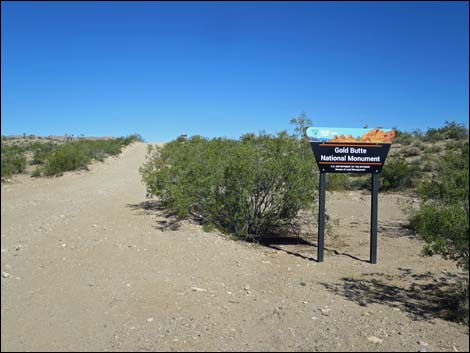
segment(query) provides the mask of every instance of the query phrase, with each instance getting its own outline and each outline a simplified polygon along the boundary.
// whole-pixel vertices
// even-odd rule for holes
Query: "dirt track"
[[[359,193],[336,193],[327,195],[327,208],[335,224],[333,236],[327,239],[324,264],[315,263],[314,235],[299,242],[256,246],[230,240],[215,233],[204,233],[199,226],[186,222],[172,228],[160,211],[152,209],[152,202],[145,203],[145,187],[141,184],[138,169],[145,157],[145,144],[133,144],[121,156],[93,165],[89,172],[68,173],[62,177],[35,179],[25,176],[16,177],[13,183],[1,185],[1,271],[1,351],[93,351],[218,350],[381,351],[469,351],[468,328],[449,321],[443,312],[438,311],[433,296],[458,273],[452,263],[436,257],[426,258],[418,256],[422,244],[403,228],[405,218],[398,202],[406,197],[398,195],[379,195],[379,245],[377,266],[367,263],[370,196]]]

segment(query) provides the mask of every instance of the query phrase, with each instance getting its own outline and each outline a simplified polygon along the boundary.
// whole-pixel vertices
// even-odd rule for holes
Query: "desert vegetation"
[[[245,240],[260,240],[264,235],[295,230],[299,227],[298,219],[299,211],[311,208],[316,196],[318,170],[304,132],[305,126],[312,123],[303,115],[291,121],[295,126],[295,133],[291,135],[284,131],[274,135],[264,134],[246,134],[237,140],[218,138],[209,140],[200,136],[193,136],[188,139],[181,137],[161,147],[149,147],[145,164],[140,169],[143,180],[165,208],[181,219],[191,217],[200,221],[207,230],[215,228]],[[419,196],[421,207],[411,215],[410,227],[425,241],[424,255],[440,254],[445,258],[452,259],[468,273],[469,252],[468,149],[468,129],[454,122],[446,122],[442,128],[429,130],[424,133],[418,130],[411,133],[398,130],[396,142],[379,177],[379,191],[407,192]],[[370,179],[368,175],[330,174],[326,177],[328,190],[347,190],[370,189]],[[462,312],[461,319],[468,315],[468,283],[464,283],[459,308]]]
[[[10,177],[14,174],[25,172],[28,166],[32,166],[31,175],[36,177],[41,176],[48,176],[59,175],[63,172],[86,168],[92,160],[102,161],[108,156],[115,156],[122,152],[122,148],[135,141],[142,141],[142,139],[137,133],[126,137],[114,138],[99,140],[91,140],[83,138],[74,140],[66,139],[63,141],[59,141],[52,139],[39,139],[29,136],[29,139],[9,139],[2,136],[1,151],[1,177],[2,181]]]
[[[161,147],[149,147],[146,163],[141,169],[143,179],[153,193],[159,197],[164,206],[173,212],[180,218],[191,216],[196,218],[208,228],[215,226],[221,230],[246,240],[257,240],[263,235],[278,231],[283,228],[294,229],[298,226],[297,217],[299,210],[306,208],[314,201],[316,189],[315,166],[308,141],[283,131],[274,136],[265,133],[244,135],[238,140],[219,138],[209,140],[196,135],[188,139],[180,138]]]

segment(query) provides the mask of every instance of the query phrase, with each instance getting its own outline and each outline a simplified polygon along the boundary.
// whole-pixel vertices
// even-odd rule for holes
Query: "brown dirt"
[[[359,193],[328,193],[327,208],[333,229],[326,242],[325,263],[316,263],[315,233],[299,238],[279,239],[266,246],[236,242],[216,233],[205,233],[198,225],[188,222],[174,223],[154,206],[155,202],[145,200],[145,190],[137,170],[144,160],[146,145],[138,143],[126,148],[121,156],[94,164],[88,172],[68,173],[59,178],[15,177],[13,183],[1,185],[1,268],[5,276],[1,278],[1,351],[241,351],[420,351],[469,351],[468,327],[451,322],[447,310],[441,310],[443,291],[460,274],[452,263],[437,257],[425,258],[418,255],[423,244],[404,228],[406,219],[401,206],[410,198],[397,194],[379,195],[379,240],[377,265],[368,264],[370,196]]]

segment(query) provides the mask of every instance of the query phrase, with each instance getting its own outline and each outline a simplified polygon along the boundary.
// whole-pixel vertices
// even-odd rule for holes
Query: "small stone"
[[[191,289],[196,292],[207,292],[207,289],[195,287],[192,287]]]
[[[423,341],[420,341],[418,342],[420,346],[422,346],[427,347],[429,344],[427,342]]]
[[[250,285],[249,287],[248,285],[244,287],[245,292],[246,291],[249,291],[250,287]]]
[[[370,336],[366,339],[370,342],[374,343],[379,344],[383,343],[383,340],[377,337],[374,336]]]
[[[11,277],[10,276],[10,274],[6,272],[3,271],[2,273],[2,277],[5,278]]]
[[[65,247],[68,245],[64,243],[65,244],[60,245],[65,248]]]
[[[327,308],[321,308],[320,310],[322,314],[322,315],[329,316],[331,309]]]
[[[150,322],[154,321],[154,318],[152,317],[148,317],[150,318],[146,318],[148,319],[145,321]]]

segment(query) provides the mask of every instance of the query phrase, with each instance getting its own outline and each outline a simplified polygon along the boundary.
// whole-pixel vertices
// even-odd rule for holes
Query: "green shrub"
[[[46,158],[53,150],[57,148],[57,144],[55,144],[51,142],[44,143],[40,142],[35,142],[31,144],[30,145],[28,149],[32,151],[33,153],[33,158],[31,162],[31,164],[35,165],[38,164],[44,164]]]
[[[467,140],[469,135],[468,130],[465,126],[454,121],[450,122],[446,121],[443,127],[439,128],[429,128],[424,137],[425,141],[436,141],[448,139],[463,140]]]
[[[295,227],[298,211],[309,206],[314,200],[316,188],[315,163],[308,141],[294,137],[282,132],[275,136],[247,134],[241,137],[239,141],[220,138],[209,140],[196,136],[188,139],[180,138],[167,144],[163,147],[149,148],[145,164],[140,169],[144,181],[151,192],[159,197],[165,207],[172,211],[180,218],[191,216],[198,218],[203,224],[211,224],[222,230],[247,240],[258,240],[262,235],[278,230],[283,227]]]
[[[441,254],[444,258],[453,260],[465,271],[469,272],[469,145],[467,140],[459,150],[448,150],[440,162],[432,179],[421,182],[418,187],[418,194],[421,200],[421,208],[411,217],[410,224],[412,229],[424,239],[425,245],[423,252],[426,255]],[[462,301],[462,310],[468,323],[468,284],[467,282],[466,299]]]
[[[403,159],[401,158],[388,158],[379,176],[379,190],[384,191],[390,191],[403,190],[414,187],[415,181],[419,176],[420,172],[417,168],[412,166]]]
[[[86,153],[82,146],[78,143],[67,143],[60,146],[46,157],[44,169],[44,175],[48,176],[60,174],[66,171],[70,171],[78,169],[85,168],[90,161],[90,157]]]
[[[31,174],[32,177],[40,177],[42,174],[41,168],[37,167]]]
[[[332,173],[327,176],[327,187],[329,191],[340,191],[349,190],[353,187],[351,187],[351,183],[350,176],[346,174],[334,173]]]
[[[127,137],[123,137],[104,140],[91,140],[81,139],[77,141],[70,142],[60,145],[48,146],[44,146],[38,149],[38,155],[37,159],[42,162],[40,164],[44,163],[43,171],[45,176],[58,175],[66,171],[69,171],[86,168],[89,163],[93,160],[103,161],[108,156],[116,156],[122,152],[122,148],[136,141],[143,141],[139,135],[135,134]]]
[[[424,150],[425,148],[425,146],[423,142],[422,142],[418,139],[416,139],[412,144],[412,146],[418,148],[420,150]]]
[[[14,174],[24,172],[26,165],[26,159],[23,154],[25,150],[22,146],[10,146],[2,144],[1,147],[1,179],[3,180],[8,177]]]
[[[442,146],[434,144],[433,145],[426,147],[424,150],[425,153],[438,153],[442,151],[443,150]]]
[[[417,147],[411,146],[413,147],[408,147],[402,150],[402,155],[407,157],[416,156],[420,155],[421,151],[421,149]]]
[[[398,129],[395,129],[395,132],[394,143],[398,143],[403,145],[407,145],[411,144],[414,140],[414,138],[413,134],[408,132],[402,131]]]

